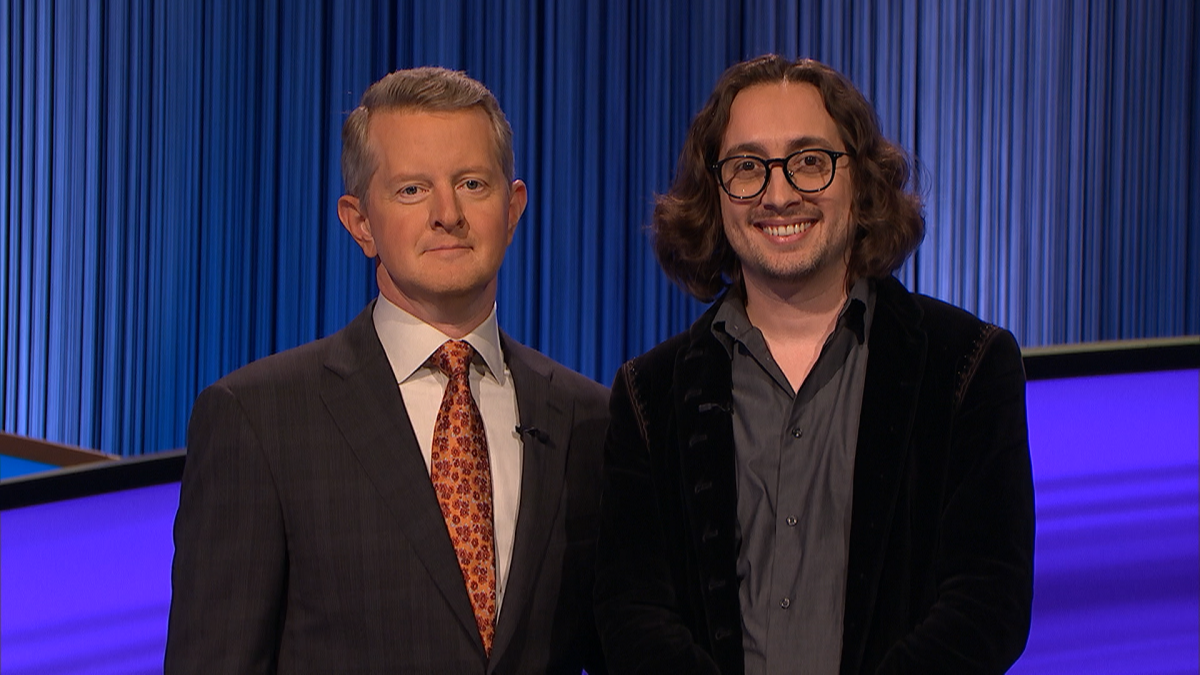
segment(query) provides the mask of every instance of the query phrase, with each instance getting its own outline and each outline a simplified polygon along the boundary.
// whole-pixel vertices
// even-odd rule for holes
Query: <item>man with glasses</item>
[[[1013,335],[942,302],[910,293],[892,275],[923,237],[921,206],[906,154],[882,137],[873,109],[844,77],[818,62],[766,56],[730,67],[689,129],[672,189],[656,204],[652,226],[658,260],[667,274],[695,297],[716,302],[691,328],[623,366],[614,381],[597,565],[596,616],[610,668],[622,673],[992,673],[1005,671],[1023,651],[1030,621],[1034,516],[1021,357]]]

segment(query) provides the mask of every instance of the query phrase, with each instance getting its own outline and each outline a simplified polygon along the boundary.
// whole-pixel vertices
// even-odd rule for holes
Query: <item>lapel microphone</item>
[[[543,442],[549,442],[549,435],[532,425],[517,425],[515,428],[516,433],[521,436],[528,436],[536,440]]]

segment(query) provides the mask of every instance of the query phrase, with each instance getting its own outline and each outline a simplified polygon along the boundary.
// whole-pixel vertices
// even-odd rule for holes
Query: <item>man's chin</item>
[[[766,261],[765,263],[754,265],[743,264],[744,273],[748,273],[766,283],[777,283],[796,284],[808,282],[817,277],[820,267],[808,261]]]
[[[489,286],[493,286],[494,277],[488,278],[458,270],[448,270],[432,274],[423,279],[389,279],[391,288],[387,289],[385,295],[396,294],[427,302],[441,302],[459,303],[472,300],[488,292]]]
[[[757,286],[775,294],[785,295],[805,289],[817,289],[817,287],[827,287],[831,289],[845,284],[846,266],[827,261],[804,261],[804,265],[797,261],[788,261],[792,264],[742,264],[743,283]]]

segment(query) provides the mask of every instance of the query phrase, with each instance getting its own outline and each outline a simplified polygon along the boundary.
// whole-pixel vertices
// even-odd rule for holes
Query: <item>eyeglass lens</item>
[[[781,159],[766,160],[757,157],[743,156],[729,158],[720,164],[722,184],[730,195],[736,198],[751,198],[764,190],[770,178],[770,165],[781,163],[785,168],[785,177],[795,189],[806,192],[815,192],[826,188],[831,183],[835,167],[835,159],[823,149],[810,149],[798,152]]]

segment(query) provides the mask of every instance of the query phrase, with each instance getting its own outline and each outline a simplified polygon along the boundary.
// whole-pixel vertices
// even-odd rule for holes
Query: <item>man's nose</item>
[[[432,214],[433,226],[448,230],[457,229],[464,224],[463,212],[457,191],[452,186],[448,188],[438,188],[433,191],[433,203]]]
[[[762,197],[763,206],[771,206],[784,207],[802,199],[802,193],[794,189],[787,178],[786,169],[782,163],[770,165],[767,175],[767,184]]]

